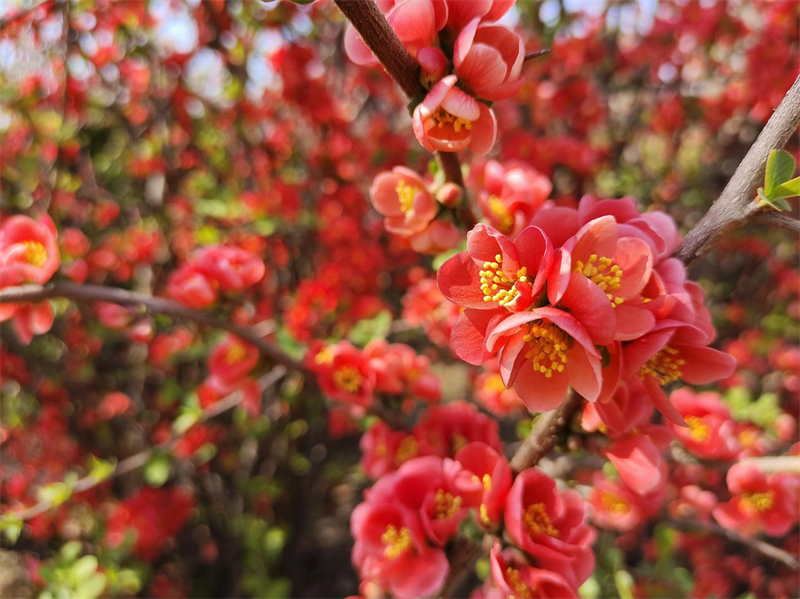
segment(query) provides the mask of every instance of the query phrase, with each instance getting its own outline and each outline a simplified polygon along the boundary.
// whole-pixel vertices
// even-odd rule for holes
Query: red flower
[[[18,285],[32,283],[41,285],[50,280],[60,266],[60,255],[57,242],[57,231],[51,218],[45,213],[38,222],[26,216],[13,216],[5,220],[0,227],[0,266],[4,272],[0,286]]]
[[[477,156],[483,156],[491,150],[497,134],[497,122],[492,110],[455,86],[459,78],[455,75],[448,75],[434,85],[420,104],[414,110],[412,122],[414,133],[423,148],[429,151],[457,152],[468,148]]]
[[[557,492],[555,481],[537,469],[528,469],[518,474],[509,492],[506,504],[505,525],[509,536],[516,545],[537,559],[540,566],[560,573],[575,587],[579,587],[594,570],[594,557],[592,546],[596,532],[584,522],[584,502],[575,491]]]
[[[399,166],[389,171],[380,172],[375,178],[370,189],[370,199],[375,209],[385,217],[384,223],[387,230],[398,235],[409,236],[424,231],[435,217],[437,208],[436,202],[430,194],[424,181],[413,171],[405,167]]]
[[[323,392],[332,400],[359,406],[369,406],[373,400],[373,385],[367,362],[360,351],[347,341],[342,341],[334,345],[327,347],[320,346],[315,349],[310,349],[306,361],[310,369],[318,374],[317,379]]]
[[[236,382],[246,376],[258,362],[259,352],[257,348],[233,335],[228,335],[225,340],[214,347],[208,359],[209,373],[222,381],[228,383]]]
[[[713,511],[713,516],[722,526],[736,530],[744,535],[752,535],[762,530],[771,536],[783,536],[800,518],[800,476],[795,474],[781,473],[765,475],[754,465],[743,462],[732,465],[727,475],[727,486],[733,497],[728,502],[718,505]]]
[[[690,388],[682,388],[673,392],[669,399],[684,419],[688,427],[678,426],[671,422],[669,424],[676,436],[688,451],[701,458],[713,460],[733,460],[742,449],[737,434],[736,423],[732,420],[730,411],[717,393],[708,392],[695,394]]]
[[[213,279],[209,276],[195,264],[184,264],[171,273],[167,285],[166,291],[168,296],[191,308],[198,309],[203,309],[214,305],[218,298],[217,287]]]
[[[483,174],[483,190],[478,197],[482,211],[492,225],[504,234],[516,236],[530,223],[533,216],[549,195],[552,189],[552,184],[550,180],[527,164],[517,161],[508,161],[502,164],[493,160],[487,162]]]
[[[500,544],[496,543],[491,552],[490,557],[491,572],[493,580],[506,597],[517,599],[562,599],[575,598],[579,596],[577,590],[561,575],[553,571],[532,567],[514,548],[507,548],[501,551]]]
[[[455,459],[463,468],[463,476],[456,479],[454,484],[460,495],[464,497],[468,505],[477,508],[476,517],[482,526],[493,529],[502,519],[507,494],[510,488],[512,477],[510,468],[506,458],[486,444],[478,442],[467,445],[457,452]]]
[[[222,291],[242,292],[262,279],[265,273],[265,266],[263,260],[253,253],[235,246],[210,246],[203,249],[196,259],[198,269],[214,280]]]

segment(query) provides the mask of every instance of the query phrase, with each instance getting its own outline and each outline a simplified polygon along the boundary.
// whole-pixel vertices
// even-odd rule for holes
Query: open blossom
[[[623,483],[614,482],[608,479],[602,473],[597,473],[592,481],[592,486],[587,502],[591,509],[591,517],[594,524],[602,528],[623,531],[628,531],[634,529],[656,513],[662,504],[665,489],[663,487],[649,494],[642,495],[634,492]]]
[[[712,392],[694,393],[690,388],[681,388],[670,394],[670,400],[686,422],[687,427],[677,426],[673,422],[668,423],[678,439],[688,451],[700,458],[714,460],[732,460],[738,455],[742,448],[738,437],[737,424],[732,418],[729,409],[718,394]]]
[[[498,416],[507,416],[524,410],[525,405],[514,390],[506,387],[499,370],[499,365],[496,360],[491,360],[485,364],[487,370],[478,376],[474,386],[476,398],[481,405],[490,412]]]
[[[233,335],[229,335],[223,342],[214,347],[208,359],[209,372],[222,381],[230,383],[240,380],[248,374],[257,363],[259,358],[259,353],[257,348]]]
[[[453,224],[449,222],[441,220],[434,220],[425,230],[412,236],[410,242],[412,249],[417,252],[425,254],[440,254],[451,249],[457,245],[461,239],[461,235],[457,227]]]
[[[406,167],[399,166],[389,171],[381,172],[376,176],[370,189],[370,198],[373,205],[378,212],[386,217],[384,222],[387,230],[398,235],[409,236],[415,233],[420,233],[425,230],[436,215],[437,206],[425,183],[419,175]]]
[[[197,264],[188,263],[182,265],[170,274],[166,290],[168,296],[191,308],[198,309],[208,308],[216,303],[218,298],[217,285]]]
[[[722,526],[736,530],[744,535],[752,535],[762,531],[774,536],[784,535],[800,518],[800,475],[792,473],[778,473],[767,475],[760,471],[755,465],[742,462],[733,465],[727,475],[727,485],[732,497],[728,502],[720,504],[713,510],[713,516]]]
[[[209,246],[202,249],[196,259],[196,263],[201,271],[207,274],[216,283],[222,292],[240,292],[245,290],[261,280],[265,273],[265,266],[263,260],[252,252],[235,246]]]
[[[363,354],[368,363],[376,392],[399,395],[406,394],[430,401],[438,401],[441,397],[441,382],[430,370],[430,362],[427,357],[418,355],[410,346],[402,344],[388,344],[384,339],[374,339],[364,349]]]
[[[556,572],[531,566],[519,552],[512,548],[501,549],[498,542],[493,548],[490,555],[490,563],[493,582],[503,593],[502,597],[517,599],[564,599],[575,598],[579,596],[576,588],[561,575]]]
[[[507,497],[505,516],[506,531],[515,545],[535,558],[540,566],[561,574],[575,589],[584,582],[594,569],[594,557],[592,546],[596,535],[594,529],[584,522],[584,504],[577,492],[570,490],[559,493],[554,480],[535,468],[530,468],[518,474]]]
[[[330,399],[352,405],[365,407],[371,404],[373,400],[373,385],[369,370],[367,361],[360,350],[347,341],[342,341],[334,345],[325,347],[320,344],[316,348],[312,347],[309,351],[306,360],[308,367],[317,374],[317,379],[321,389]]]
[[[502,25],[491,23],[481,23],[479,18],[475,18],[465,26],[456,40],[453,50],[454,69],[460,81],[478,97],[490,101],[496,101],[510,98],[517,94],[524,82],[521,76],[525,55],[525,49],[521,37],[511,29]]]
[[[515,236],[528,226],[537,210],[546,200],[553,188],[550,180],[530,166],[522,162],[512,161],[501,163],[491,160],[486,163],[483,174],[483,189],[478,196],[479,203],[490,224],[506,235]]]
[[[485,443],[475,442],[465,446],[456,453],[455,460],[463,467],[462,475],[454,478],[453,486],[464,499],[469,506],[476,508],[476,519],[483,527],[494,530],[502,520],[506,499],[512,480],[512,475],[507,459]]]
[[[412,122],[414,133],[421,145],[428,151],[456,152],[468,148],[477,156],[483,156],[491,150],[497,134],[497,123],[493,111],[484,104],[476,100],[455,85],[459,78],[455,75],[448,75],[434,85],[423,100],[414,110]]]
[[[502,449],[499,434],[499,427],[496,420],[479,411],[474,404],[463,401],[456,401],[430,407],[427,415],[418,422],[414,430],[414,435],[419,445],[420,455],[435,455],[452,457],[461,449],[470,443],[483,442],[499,453]]]

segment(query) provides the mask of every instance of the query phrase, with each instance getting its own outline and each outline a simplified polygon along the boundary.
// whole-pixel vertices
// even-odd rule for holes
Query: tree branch
[[[792,232],[796,234],[800,234],[800,221],[782,213],[770,210],[770,211],[757,212],[751,219],[753,222],[776,228],[778,228]]]
[[[306,372],[305,366],[284,352],[271,342],[258,335],[253,329],[241,326],[219,318],[210,313],[190,308],[176,301],[118,288],[87,284],[79,284],[66,281],[51,283],[44,286],[30,285],[11,287],[0,290],[0,303],[32,302],[59,297],[86,302],[105,301],[122,305],[142,305],[149,311],[170,315],[180,319],[189,320],[228,331],[258,348],[263,355],[274,363],[295,370]]]
[[[794,555],[784,550],[757,538],[744,536],[733,530],[728,529],[711,522],[702,522],[697,520],[679,519],[672,519],[668,522],[677,529],[685,532],[700,531],[720,535],[735,543],[743,545],[755,552],[779,562],[796,571],[800,570],[800,563]]]
[[[687,235],[674,255],[689,266],[710,250],[720,237],[751,220],[764,221],[766,216],[772,226],[779,222],[783,225],[790,226],[784,219],[775,219],[753,201],[757,190],[764,180],[767,159],[771,150],[783,148],[792,135],[796,134],[800,121],[800,75],[793,84],[738,167],[720,196],[709,210]],[[797,226],[793,225],[791,230],[797,230]]]
[[[419,65],[406,49],[389,24],[383,14],[373,0],[334,0],[335,4],[358,32],[361,38],[395,82],[399,85],[409,99],[421,101],[427,93],[419,78]],[[455,183],[463,188],[464,184],[459,160],[457,154],[452,152],[436,152],[447,181]],[[459,214],[466,227],[471,228],[477,221],[466,197]]]

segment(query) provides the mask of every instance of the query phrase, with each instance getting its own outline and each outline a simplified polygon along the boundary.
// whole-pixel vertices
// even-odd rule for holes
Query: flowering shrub
[[[286,0],[266,2],[44,2],[0,5],[0,189],[0,572],[0,596],[77,597],[299,596],[532,598],[795,597],[800,558],[799,394],[800,275],[797,239],[797,145],[800,5],[793,1],[664,0],[648,3],[481,0]]]

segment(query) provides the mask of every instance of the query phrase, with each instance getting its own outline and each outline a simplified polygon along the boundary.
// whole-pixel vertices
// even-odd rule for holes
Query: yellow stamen
[[[523,518],[524,525],[530,534],[541,533],[554,537],[558,537],[561,533],[552,523],[544,504],[540,502],[529,505],[526,509]]]
[[[614,512],[620,513],[628,511],[628,504],[619,496],[613,493],[606,491],[601,491],[601,504],[607,509]]]
[[[415,196],[421,191],[418,187],[407,183],[403,180],[399,180],[395,189],[399,200],[402,211],[405,213],[413,208]]]
[[[46,250],[40,242],[29,240],[21,242],[25,249],[25,254],[24,252],[25,259],[28,263],[36,267],[41,267],[46,262],[48,255]]]
[[[678,357],[679,352],[669,346],[665,346],[640,369],[639,376],[641,380],[650,375],[657,381],[659,385],[664,385],[679,379],[681,375],[681,366],[685,365],[685,360]]]
[[[567,362],[568,337],[566,333],[553,324],[548,322],[539,321],[532,325],[528,334],[522,339],[530,345],[525,357],[532,360],[534,371],[544,374],[546,378],[551,378],[554,372],[563,372],[564,366]]]
[[[442,489],[438,489],[435,495],[435,504],[434,513],[436,519],[443,519],[450,518],[457,514],[461,508],[462,502],[462,498],[451,494]]]
[[[479,271],[480,279],[480,288],[484,295],[484,302],[496,301],[500,306],[504,306],[514,301],[518,297],[519,292],[514,286],[515,281],[528,282],[527,272],[527,268],[523,267],[517,271],[516,276],[510,279],[505,275],[502,269],[502,254],[497,254],[494,261],[490,262],[488,261],[483,264],[484,269]]]
[[[600,257],[596,254],[592,254],[586,263],[582,261],[577,261],[574,269],[575,272],[582,274],[588,278],[604,291],[614,307],[624,302],[623,298],[616,296],[608,292],[618,290],[621,285],[621,279],[624,274],[620,267],[609,258],[605,257]]]
[[[357,393],[361,386],[363,378],[359,372],[353,366],[343,366],[336,370],[333,376],[335,384],[341,389],[351,394]]]
[[[704,442],[710,437],[710,429],[700,417],[694,416],[685,417],[685,420],[689,427],[690,431],[690,435],[693,440],[700,442]]]
[[[491,195],[488,199],[488,207],[491,212],[499,218],[499,230],[506,234],[512,230],[514,223],[514,219],[503,201],[496,195]]]
[[[759,512],[764,512],[770,510],[774,504],[774,500],[772,492],[768,491],[769,492],[755,493],[746,493],[741,496],[741,501],[751,508]]]
[[[317,353],[317,354],[314,358],[315,364],[328,364],[332,363],[333,359],[333,354],[331,350],[326,348]]]
[[[440,107],[431,117],[436,126],[441,129],[446,125],[451,126],[457,134],[460,132],[462,127],[467,130],[471,130],[472,125],[472,121],[455,116]]]
[[[381,537],[381,541],[385,546],[384,552],[387,558],[393,559],[398,557],[411,548],[412,544],[412,540],[410,531],[407,527],[402,527],[398,530],[395,526],[389,525]]]
[[[246,350],[241,344],[235,343],[229,347],[225,355],[224,362],[228,365],[232,365],[242,360],[246,354]]]
[[[506,568],[506,579],[513,593],[513,597],[520,599],[531,599],[533,595],[530,588],[522,582],[519,570],[511,567]]]
[[[417,456],[418,452],[418,445],[415,438],[412,436],[408,436],[400,442],[396,453],[395,460],[398,466]]]

